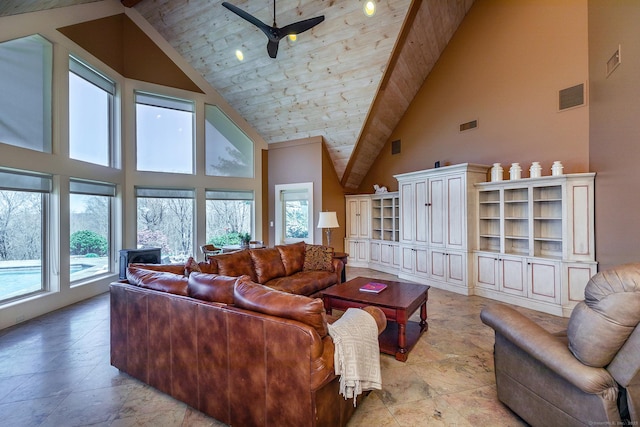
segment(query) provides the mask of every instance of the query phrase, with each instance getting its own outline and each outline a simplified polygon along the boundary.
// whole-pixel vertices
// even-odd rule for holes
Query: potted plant
[[[241,242],[241,247],[245,248],[249,247],[249,243],[251,239],[251,235],[248,233],[240,233],[239,235]]]

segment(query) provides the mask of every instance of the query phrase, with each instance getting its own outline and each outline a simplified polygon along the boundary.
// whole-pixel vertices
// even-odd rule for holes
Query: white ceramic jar
[[[561,162],[562,161],[554,161],[551,170],[553,176],[558,176],[563,174],[563,166]]]
[[[519,163],[512,163],[510,170],[510,179],[512,180],[516,180],[521,179],[521,175],[522,169]]]
[[[530,178],[536,178],[541,177],[542,173],[542,168],[539,162],[532,162],[532,164],[530,168]]]
[[[492,168],[491,169],[491,180],[492,182],[501,181],[503,180],[503,168],[502,168],[500,163],[494,163]]]

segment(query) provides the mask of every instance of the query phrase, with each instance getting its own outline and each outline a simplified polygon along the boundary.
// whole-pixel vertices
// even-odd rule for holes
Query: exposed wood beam
[[[348,181],[355,163],[358,159],[362,146],[363,136],[367,135],[372,123],[374,116],[373,112],[376,111],[377,104],[381,101],[381,95],[386,87],[399,59],[400,53],[407,37],[412,28],[413,23],[422,4],[422,0],[413,0],[411,4],[400,34],[397,40],[387,67],[385,71],[376,95],[370,107],[368,115],[359,137],[355,145],[344,172],[342,176],[341,183],[344,188],[354,190],[348,187]]]

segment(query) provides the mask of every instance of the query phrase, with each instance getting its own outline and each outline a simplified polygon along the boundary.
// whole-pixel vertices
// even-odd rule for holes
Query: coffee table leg
[[[427,312],[426,301],[422,304],[420,312],[420,323],[421,330],[426,329],[424,328],[428,326],[426,321],[427,317]]]
[[[408,356],[406,348],[406,323],[398,322],[398,349],[395,356],[397,360],[402,361],[406,361]]]

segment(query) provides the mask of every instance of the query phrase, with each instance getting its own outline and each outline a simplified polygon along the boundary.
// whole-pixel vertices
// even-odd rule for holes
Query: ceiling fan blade
[[[267,50],[270,57],[275,59],[277,55],[279,42],[278,41],[274,41],[270,39],[268,42],[267,46]]]
[[[227,2],[222,2],[222,5],[226,8],[242,18],[256,26],[264,32],[268,36],[270,35],[271,27],[243,10]]]
[[[284,37],[288,35],[295,34],[299,34],[304,32],[312,28],[323,21],[324,21],[324,15],[316,17],[293,23],[279,29],[280,34]]]

